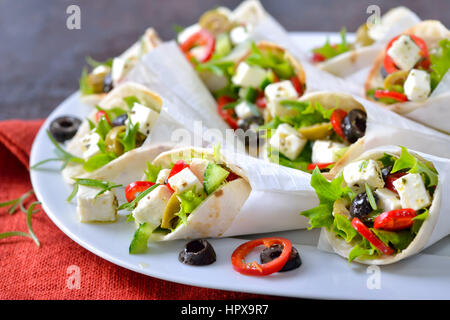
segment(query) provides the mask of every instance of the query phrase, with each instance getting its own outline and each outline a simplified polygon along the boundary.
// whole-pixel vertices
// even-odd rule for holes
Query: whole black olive
[[[368,218],[370,218],[369,214],[373,211],[373,209],[369,201],[367,194],[365,192],[357,195],[354,199],[351,206],[350,211],[350,215],[359,219],[364,223],[365,223],[369,222]],[[376,203],[377,201],[378,203],[378,198],[376,194],[374,193],[373,195]]]
[[[389,175],[392,170],[393,166],[389,166],[387,167],[386,167],[381,170],[381,175],[382,173],[383,180],[386,180],[387,176]]]
[[[262,264],[267,263],[279,257],[283,250],[283,246],[279,244],[275,244],[270,247],[266,248],[261,252],[260,256],[260,260]],[[284,267],[278,272],[284,272],[292,270],[297,268],[301,266],[302,262],[299,254],[296,248],[292,247],[289,258]]]
[[[126,113],[123,114],[117,117],[113,120],[112,124],[114,127],[121,126],[125,125],[125,123],[128,118],[128,114]]]
[[[352,143],[356,142],[359,138],[363,137],[365,133],[366,127],[367,116],[365,112],[359,109],[352,109],[343,120],[341,126],[344,133],[348,141]]]
[[[211,245],[208,241],[203,239],[194,240],[187,243],[184,249],[180,252],[179,257],[179,261],[185,264],[194,265],[207,265],[211,264],[216,261],[216,253]]]
[[[62,116],[55,119],[51,122],[49,130],[51,134],[58,142],[62,143],[74,137],[78,130],[81,124],[81,120],[72,116]]]
[[[111,73],[109,73],[105,76],[103,84],[103,92],[106,93],[110,92],[113,88],[113,82]]]

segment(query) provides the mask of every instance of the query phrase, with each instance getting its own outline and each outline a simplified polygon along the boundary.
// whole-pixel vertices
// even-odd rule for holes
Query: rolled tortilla
[[[447,105],[450,100],[450,93],[448,89],[450,81],[450,77],[448,75],[443,78],[439,84],[431,94],[425,101],[415,102],[411,101],[400,103],[396,103],[388,105],[380,103],[383,107],[429,126],[450,134],[450,126],[448,121],[441,119],[447,119],[450,115],[448,108],[442,108],[441,105]],[[438,47],[440,41],[444,39],[450,39],[450,32],[441,22],[434,20],[426,20],[405,31],[403,34],[410,35],[415,35],[423,39],[426,43],[429,51]],[[384,49],[379,52],[375,60],[364,85],[365,93],[369,90],[384,86],[384,81],[381,72],[385,55]],[[439,90],[440,86],[445,86],[446,90]],[[434,93],[439,91],[439,95]]]
[[[99,106],[103,109],[108,110],[112,108],[120,108],[124,110],[130,110],[124,99],[125,97],[134,96],[145,105],[150,108],[159,113],[163,104],[161,97],[157,94],[149,90],[145,87],[137,83],[127,82],[113,89],[103,100],[99,102]],[[82,124],[74,137],[69,142],[66,150],[70,153],[78,157],[82,157],[83,152],[82,147],[82,138],[90,132],[89,120],[95,122],[97,110],[94,110]],[[62,173],[64,180],[68,183],[73,183],[73,179],[76,178],[86,177],[95,173],[87,173],[83,168],[82,164],[74,163],[69,163]],[[114,164],[120,157],[109,163],[109,166],[114,166]]]
[[[362,259],[356,258],[354,261],[364,264],[373,265],[382,265],[394,263],[414,255],[449,234],[450,228],[448,224],[449,218],[447,212],[448,204],[447,200],[443,201],[443,194],[448,191],[447,173],[450,166],[449,160],[415,152],[410,150],[409,152],[419,159],[425,161],[431,161],[438,172],[439,176],[439,181],[433,196],[432,203],[429,209],[429,215],[420,228],[418,233],[408,247],[399,253],[392,255],[384,255],[375,259]],[[321,238],[319,242],[321,248],[331,247],[332,251],[343,257],[348,258],[349,254],[353,247],[343,239],[336,237],[334,233],[322,228]],[[377,159],[382,157],[384,153],[400,156],[400,148],[392,146],[386,146],[367,151],[354,161],[362,160]]]
[[[119,56],[116,59],[122,60],[124,64],[124,70],[123,70],[120,78],[114,79],[113,83],[114,87],[118,86],[123,79],[127,72],[132,69],[134,65],[138,62],[140,58],[158,46],[161,42],[161,40],[156,32],[153,28],[148,28],[138,41],[136,42],[129,48]],[[108,95],[107,93],[95,93],[97,94],[83,95],[79,96],[83,102],[88,105],[94,106],[98,104],[102,99]]]

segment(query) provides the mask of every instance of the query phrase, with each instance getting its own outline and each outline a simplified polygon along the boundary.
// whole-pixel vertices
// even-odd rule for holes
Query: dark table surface
[[[44,118],[70,94],[78,89],[78,80],[87,55],[100,60],[120,54],[134,42],[148,26],[153,26],[165,41],[174,37],[174,25],[187,26],[195,22],[204,11],[222,5],[233,9],[240,1],[236,0],[219,1],[215,0],[125,0],[121,1],[103,0],[83,0],[79,1],[55,0],[0,0],[0,120],[16,118]],[[423,19],[437,19],[442,21],[446,26],[450,26],[450,0],[411,0],[407,1],[389,0],[334,1],[316,0],[261,0],[266,9],[289,31],[339,31],[343,25],[350,31],[354,30],[368,18],[366,10],[369,5],[379,5],[383,13],[390,8],[400,5],[406,5],[414,11]],[[78,4],[81,10],[81,30],[68,30],[66,26],[66,8],[72,4]]]

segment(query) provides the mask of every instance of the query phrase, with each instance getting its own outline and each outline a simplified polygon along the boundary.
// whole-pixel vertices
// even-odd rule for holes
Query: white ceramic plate
[[[204,267],[194,267],[181,264],[178,260],[178,254],[183,248],[185,241],[152,244],[146,255],[128,255],[128,247],[135,229],[134,225],[125,223],[125,219],[122,215],[117,223],[109,224],[82,224],[77,221],[74,203],[70,204],[65,201],[72,189],[64,183],[58,169],[59,164],[48,164],[45,169],[31,171],[32,184],[38,198],[51,220],[68,236],[86,249],[107,260],[128,269],[157,278],[195,286],[253,293],[307,298],[368,299],[450,299],[450,241],[448,237],[419,255],[393,265],[376,268],[353,264],[349,265],[346,260],[335,255],[317,250],[315,246],[318,238],[318,231],[301,231],[278,233],[276,234],[291,239],[301,256],[303,263],[299,269],[266,277],[251,277],[240,275],[233,270],[230,260],[231,255],[235,248],[247,239],[255,238],[259,236],[210,240],[217,253],[217,260],[214,264]],[[31,154],[30,163],[34,164],[52,155],[53,147],[45,132],[51,120],[61,115],[72,115],[83,118],[89,113],[90,108],[80,103],[77,94],[73,94],[58,107],[49,117],[36,137]],[[323,44],[325,33],[294,33],[292,38],[308,47]],[[338,34],[330,34],[332,40]]]

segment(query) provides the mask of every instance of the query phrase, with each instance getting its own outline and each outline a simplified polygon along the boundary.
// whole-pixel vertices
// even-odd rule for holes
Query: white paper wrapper
[[[407,150],[411,153],[427,161],[432,162],[438,172],[439,181],[433,197],[433,202],[430,208],[430,215],[425,221],[416,237],[409,247],[405,249],[394,257],[390,258],[363,261],[364,263],[371,264],[381,264],[392,263],[402,259],[416,254],[450,234],[450,198],[447,196],[450,191],[450,159],[446,158],[442,158],[412,150]],[[381,147],[370,149],[363,154],[357,159],[367,159],[371,154],[375,154],[381,152],[400,154],[400,148],[396,146],[381,146]],[[335,248],[335,244],[329,241],[328,235],[326,231],[322,230],[318,244],[318,248],[325,251],[332,252],[338,249],[337,253],[343,253],[339,249]]]

